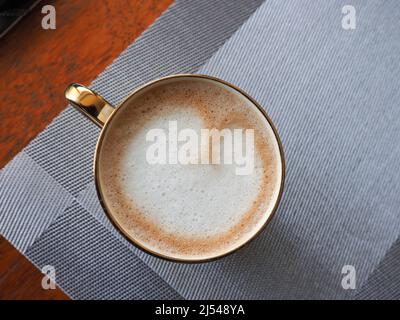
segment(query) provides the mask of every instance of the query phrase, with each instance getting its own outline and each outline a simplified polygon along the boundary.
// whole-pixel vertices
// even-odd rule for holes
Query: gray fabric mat
[[[158,298],[162,299],[179,298],[177,292],[140,260],[139,252],[116,232],[99,207],[93,188],[92,167],[93,154],[99,129],[73,109],[69,107],[0,172],[0,233],[40,268],[44,265],[56,265],[57,282],[65,292],[73,298],[91,299],[96,298]],[[263,1],[257,0],[244,2],[223,0],[213,3],[206,1],[193,0],[176,2],[133,44],[126,49],[93,83],[92,87],[116,104],[135,87],[147,81],[167,74],[193,72],[206,62],[257,8]],[[81,219],[82,226],[77,225],[74,219]],[[102,283],[101,279],[107,277],[108,272],[110,278]],[[140,279],[147,279],[146,284]]]

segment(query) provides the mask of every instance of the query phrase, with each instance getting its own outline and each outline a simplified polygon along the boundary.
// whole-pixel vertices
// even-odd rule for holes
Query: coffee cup
[[[70,84],[65,92],[66,100],[101,128],[94,157],[94,177],[99,200],[110,221],[131,243],[148,253],[171,261],[192,263],[211,261],[234,252],[255,238],[269,222],[276,211],[282,195],[285,175],[285,164],[282,144],[275,126],[263,108],[250,96],[232,84],[214,77],[196,74],[180,74],[161,78],[146,84],[133,91],[116,108],[93,90],[79,84]]]

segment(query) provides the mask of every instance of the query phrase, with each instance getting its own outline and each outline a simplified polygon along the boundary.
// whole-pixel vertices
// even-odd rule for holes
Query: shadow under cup
[[[285,167],[282,146],[277,132],[267,114],[253,99],[236,87],[219,79],[200,75],[176,75],[156,80],[134,91],[107,117],[97,144],[94,169],[97,191],[103,208],[114,225],[128,240],[141,249],[158,257],[179,262],[202,262],[214,260],[235,251],[253,239],[268,223],[277,209],[283,190]],[[234,161],[228,165],[200,163],[203,141],[198,142],[197,162],[181,163],[178,157],[170,159],[171,152],[177,152],[188,141],[180,139],[181,130],[190,129],[200,133],[201,129],[216,129],[221,130],[226,129],[254,129],[254,170],[248,175],[234,175]],[[149,161],[150,146],[160,146],[155,154],[167,162]],[[224,135],[220,143],[229,141]],[[158,136],[148,134],[165,132]],[[164,157],[160,151],[165,151]]]

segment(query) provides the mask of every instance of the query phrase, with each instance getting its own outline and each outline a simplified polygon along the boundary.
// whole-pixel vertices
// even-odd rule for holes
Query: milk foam
[[[206,79],[179,78],[165,81],[143,91],[125,104],[124,111],[119,111],[111,123],[112,127],[105,135],[100,157],[100,181],[104,197],[115,220],[134,239],[149,250],[180,259],[205,259],[220,255],[242,244],[254,235],[270,216],[279,193],[282,170],[278,145],[273,132],[266,120],[251,102],[241,95],[235,94],[231,88]],[[252,128],[256,131],[255,166],[251,175],[236,176],[234,164],[207,165],[201,164],[191,165],[179,164],[149,164],[146,158],[146,151],[149,145],[145,134],[150,130],[156,128],[167,130],[169,121],[176,121],[179,129],[190,128],[198,132],[203,128]]]

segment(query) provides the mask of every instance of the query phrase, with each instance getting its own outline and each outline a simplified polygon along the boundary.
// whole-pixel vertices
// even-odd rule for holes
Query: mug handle
[[[65,96],[68,102],[78,110],[90,119],[97,125],[102,128],[109,117],[115,109],[113,106],[102,97],[92,90],[82,85],[75,83],[71,83],[65,91]]]

